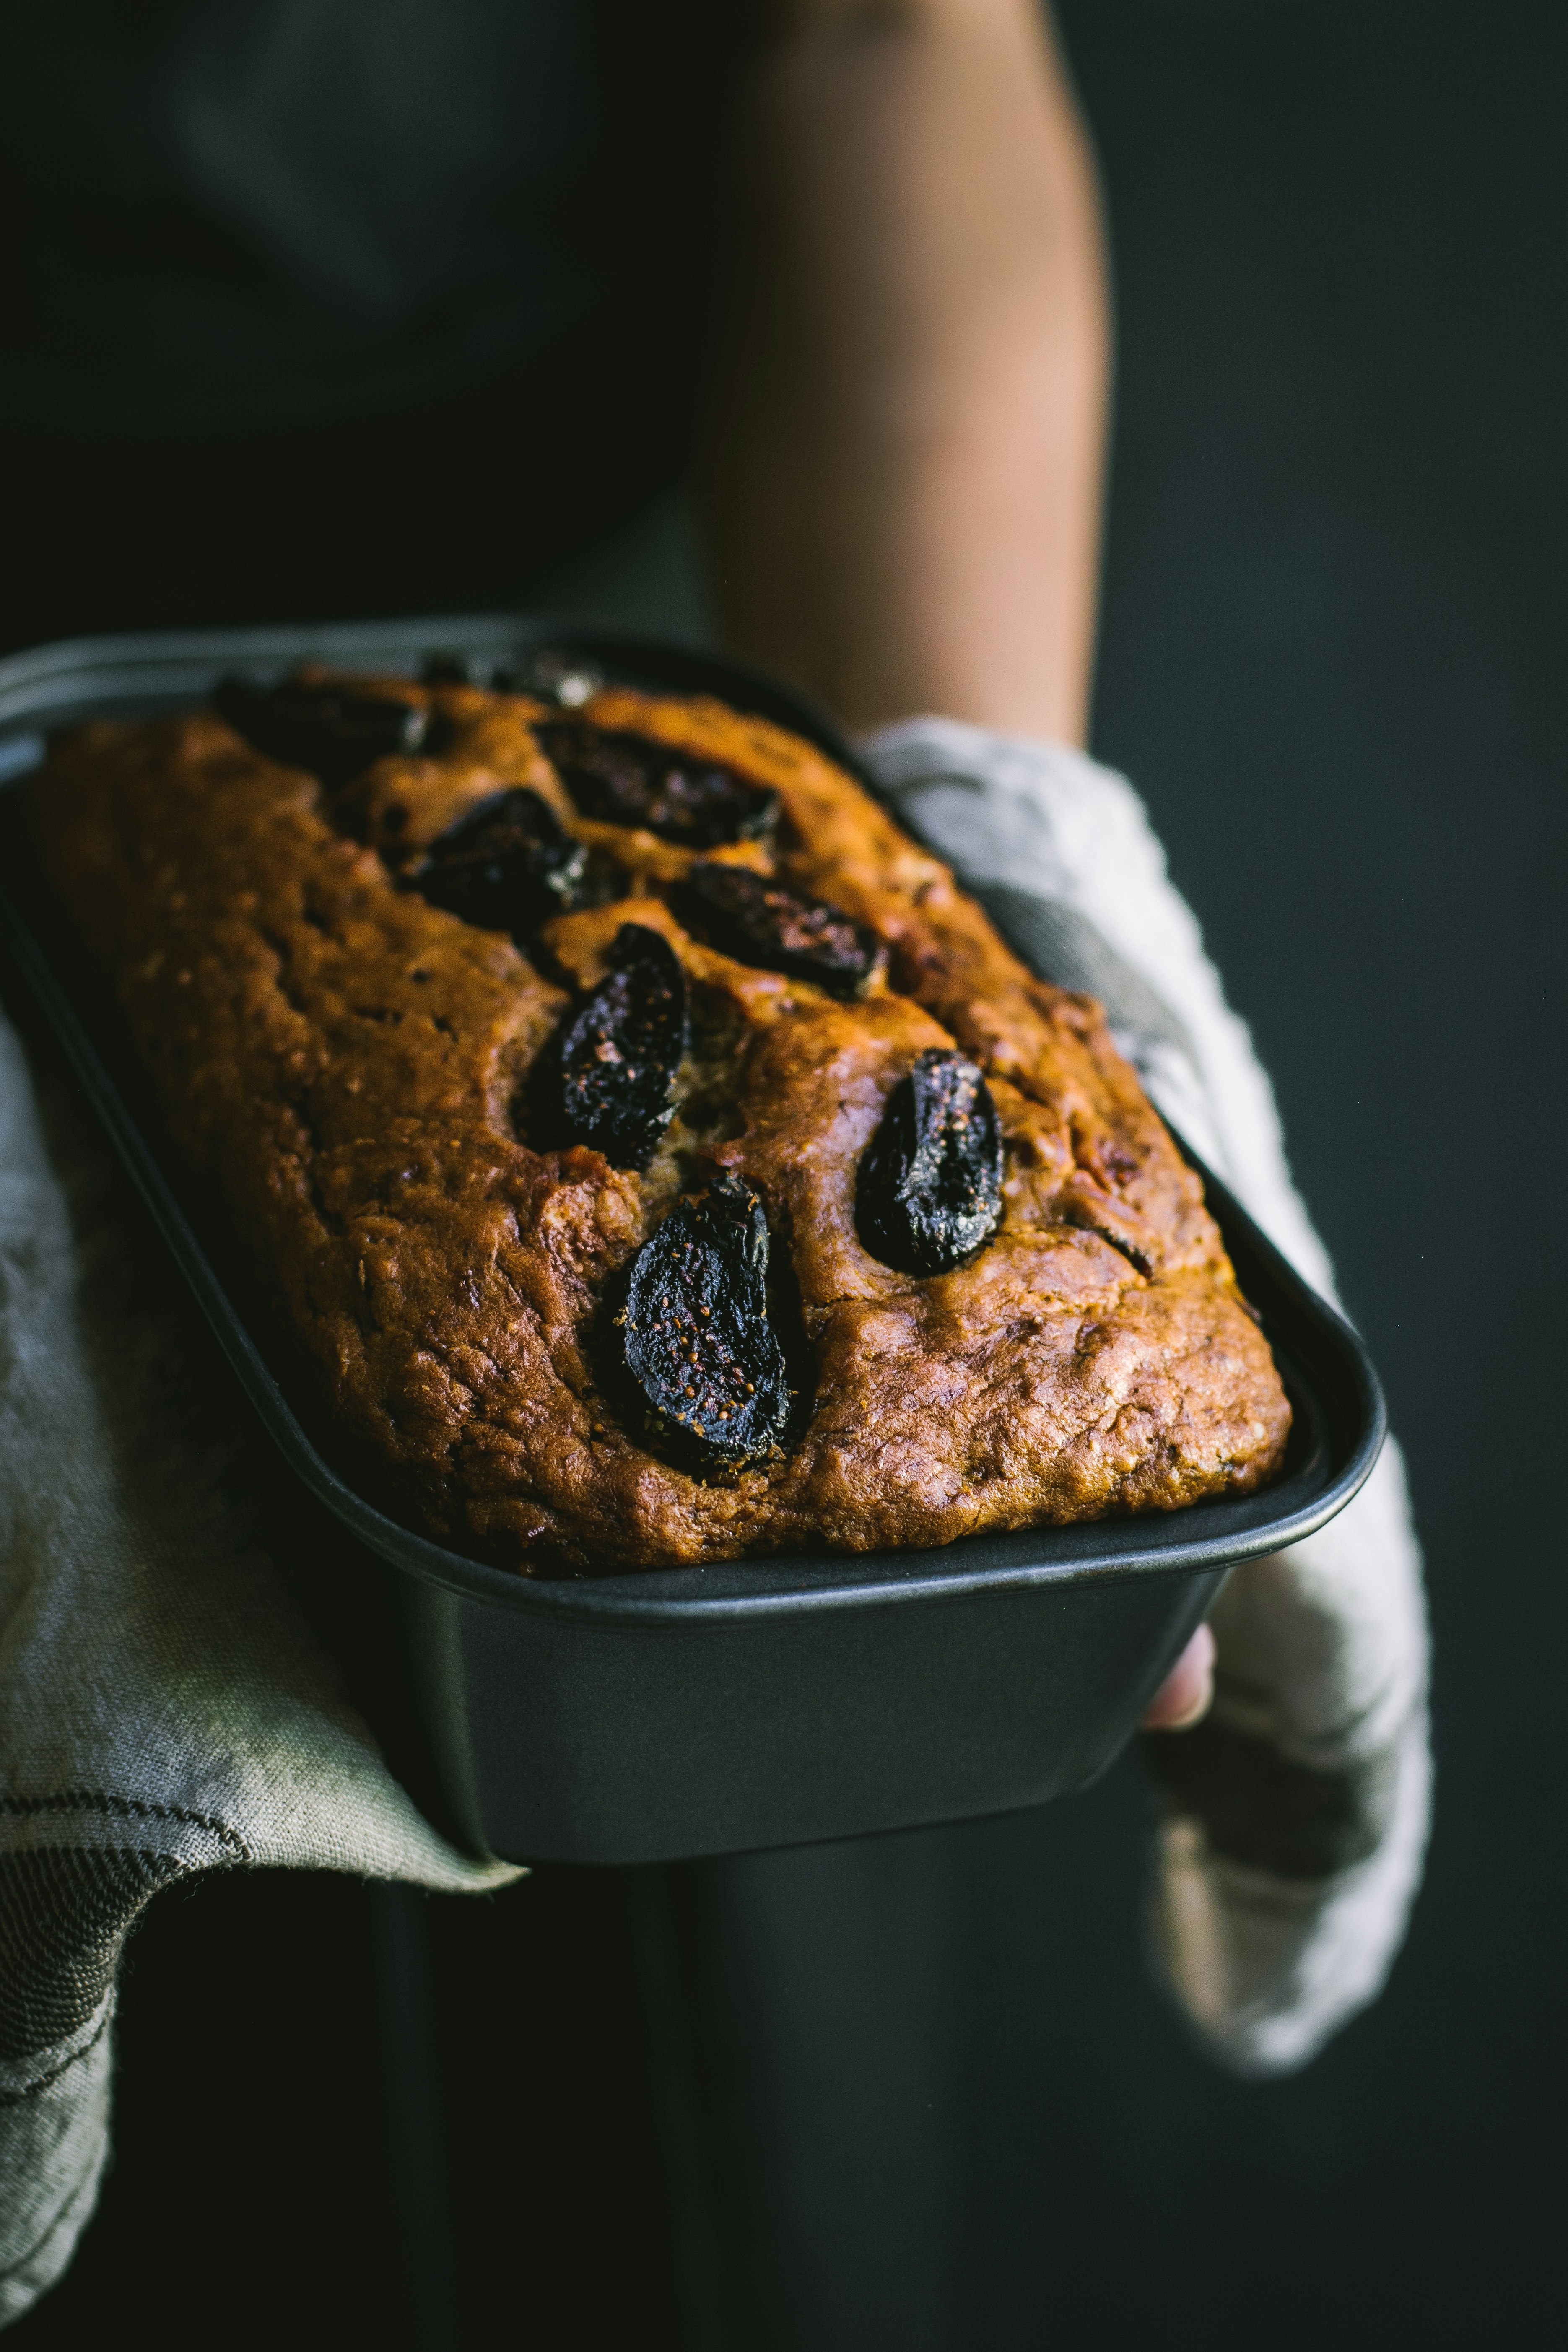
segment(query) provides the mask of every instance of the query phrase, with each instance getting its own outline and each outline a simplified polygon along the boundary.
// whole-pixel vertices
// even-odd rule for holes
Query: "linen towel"
[[[1211,1617],[1218,1643],[1215,1706],[1196,1730],[1143,1741],[1163,1808],[1150,1907],[1154,1960],[1205,2047],[1238,2072],[1265,2074],[1300,2064],[1380,1989],[1400,1943],[1420,1875],[1429,1826],[1428,1641],[1418,1551],[1397,1447],[1391,1439],[1363,1491],[1317,1536],[1234,1570]],[[1007,738],[934,717],[879,730],[858,747],[902,822],[954,868],[1023,958],[1046,977],[1096,994],[1152,1097],[1321,1295],[1336,1300],[1329,1258],[1290,1181],[1272,1088],[1205,951],[1196,919],[1174,887],[1142,804],[1126,780],[1067,746]]]
[[[461,1855],[435,1832],[390,1774],[263,1538],[257,1437],[237,1391],[69,1076],[28,1024],[32,1056],[0,1012],[0,2326],[20,2315],[62,2273],[92,2207],[107,2155],[116,1971],[127,1933],[155,1891],[198,1870],[264,1865],[326,1868],[450,1889],[488,1889],[517,1873]]]

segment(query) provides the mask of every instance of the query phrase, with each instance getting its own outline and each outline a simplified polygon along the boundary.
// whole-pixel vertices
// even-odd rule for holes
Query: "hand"
[[[1213,1699],[1215,1640],[1207,1622],[1198,1627],[1141,1721],[1144,1730],[1183,1731],[1194,1727],[1207,1712]]]

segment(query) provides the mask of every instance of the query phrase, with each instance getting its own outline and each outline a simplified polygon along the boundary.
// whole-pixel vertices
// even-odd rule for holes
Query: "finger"
[[[1192,1727],[1205,1714],[1213,1698],[1215,1643],[1210,1627],[1205,1622],[1198,1628],[1142,1718],[1144,1730],[1179,1731]]]

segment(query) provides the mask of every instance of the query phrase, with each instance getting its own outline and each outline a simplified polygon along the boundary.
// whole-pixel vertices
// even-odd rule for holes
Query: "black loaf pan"
[[[1339,1511],[1368,1475],[1384,1433],[1379,1382],[1362,1346],[1212,1178],[1207,1192],[1246,1294],[1260,1311],[1297,1415],[1284,1473],[1263,1493],[1160,1514],[968,1539],[937,1551],[813,1554],[601,1580],[526,1580],[447,1551],[388,1519],[339,1475],[259,1312],[247,1310],[246,1279],[163,1146],[103,998],[75,977],[26,866],[15,792],[0,791],[0,911],[11,945],[287,1467],[294,1568],[322,1605],[346,1668],[393,1759],[436,1817],[471,1849],[519,1860],[634,1864],[841,1837],[1018,1809],[1085,1786],[1112,1760],[1236,1563],[1300,1539]],[[46,730],[91,716],[139,715],[191,705],[230,670],[269,681],[302,657],[411,676],[432,649],[521,667],[552,649],[617,681],[681,692],[708,691],[796,730],[858,774],[855,756],[818,715],[773,685],[712,657],[620,635],[514,616],[84,640],[0,662],[0,786],[35,763]]]

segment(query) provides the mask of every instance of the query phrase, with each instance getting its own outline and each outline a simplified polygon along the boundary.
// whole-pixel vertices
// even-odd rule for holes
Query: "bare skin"
[[[1005,730],[1082,740],[1092,654],[1110,341],[1100,219],[1089,148],[1034,0],[790,0],[741,130],[742,184],[748,226],[739,316],[709,441],[706,508],[720,616],[731,643],[796,680],[857,729],[929,709]]]
[[[1036,0],[784,0],[741,125],[738,163],[744,224],[733,331],[716,388],[704,465],[704,521],[720,625],[732,648],[793,680],[857,730],[928,711],[1005,731],[1083,741],[1092,664],[1110,352],[1103,239],[1091,153],[1060,59]],[[1199,1719],[1212,1697],[1214,1643],[1206,1625],[1195,1635],[1144,1717],[1148,1728],[1182,1729]]]

